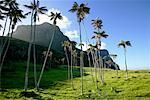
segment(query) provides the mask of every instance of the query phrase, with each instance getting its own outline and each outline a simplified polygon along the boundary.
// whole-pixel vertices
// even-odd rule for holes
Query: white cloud
[[[83,51],[85,51],[89,48],[90,48],[86,42],[81,42],[85,45],[81,48],[83,48]]]
[[[84,44],[82,47],[83,51],[86,51],[89,47],[87,43],[86,42],[82,42],[82,44]],[[81,48],[78,44],[77,47],[78,49],[82,49]]]
[[[57,27],[58,25],[60,29],[68,29],[66,28],[70,27],[71,23],[71,21],[65,16],[61,13],[61,14],[63,18],[62,20],[57,19]],[[46,15],[40,14],[39,17],[39,22],[38,20],[37,24],[41,24],[45,22],[49,22],[49,23],[53,24],[53,20],[52,22],[49,17]],[[60,10],[52,8],[53,9],[49,9],[47,14],[50,15],[51,13],[52,12],[57,13],[55,12],[60,13]]]
[[[71,39],[75,38],[79,38],[79,36],[77,32],[77,30],[73,30],[75,31],[67,31],[63,34],[65,35]]]
[[[83,51],[85,51],[91,47],[87,46],[89,45],[85,43],[87,42],[81,42],[85,45],[83,46],[82,47]],[[106,49],[106,43],[102,42],[101,45],[101,49]],[[78,46],[76,47],[80,49],[80,46]]]
[[[106,49],[106,43],[102,42],[101,43],[101,49]]]

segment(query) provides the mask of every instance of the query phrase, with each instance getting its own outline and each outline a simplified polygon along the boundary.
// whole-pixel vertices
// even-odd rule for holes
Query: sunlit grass
[[[96,87],[92,80],[91,72],[91,68],[84,68],[84,72],[86,73],[83,79],[84,81],[84,85],[83,90],[84,88],[84,93],[85,94],[81,95],[80,84],[80,77],[76,77],[72,80],[74,84],[74,89],[72,88],[71,81],[67,79],[67,67],[65,66],[59,66],[59,68],[52,69],[46,70],[44,74],[41,83],[42,90],[41,88],[38,92],[34,89],[33,76],[33,71],[31,67],[30,72],[29,83],[30,89],[28,90],[29,94],[33,94],[33,96],[29,96],[25,97],[28,99],[35,99],[50,100],[54,99],[55,100],[67,100],[67,99],[71,100],[82,99],[86,100],[90,99],[98,99],[96,100],[103,99],[121,99],[134,100],[132,99],[149,100],[150,98],[150,70],[133,70],[129,71],[129,77],[127,80],[125,77],[125,71],[119,71],[119,75],[117,79],[116,75],[116,71],[114,70],[105,70],[105,81],[106,85],[102,85],[99,78],[98,84],[100,95],[98,95]],[[12,67],[17,66],[16,71],[12,72],[8,72],[6,73],[8,74],[3,77],[4,83],[2,84],[4,88],[6,88],[0,95],[0,99],[23,99],[25,98],[21,93],[23,92],[24,78],[24,63],[19,62],[21,63],[15,63],[11,65],[14,66]],[[74,69],[74,76],[79,76],[79,68],[77,67],[75,68]],[[40,69],[41,65],[38,65],[38,69]]]

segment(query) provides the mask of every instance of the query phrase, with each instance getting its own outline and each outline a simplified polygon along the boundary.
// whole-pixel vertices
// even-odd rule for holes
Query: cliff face
[[[40,25],[38,25],[36,26],[35,37],[35,44],[43,46],[48,47],[49,43],[52,38],[52,34],[54,33],[55,34],[54,39],[52,45],[52,49],[58,51],[58,52],[62,52],[63,51],[62,42],[70,39],[67,36],[63,35],[63,34],[58,27],[55,26],[48,23],[44,23]],[[31,26],[29,25],[20,25],[20,27],[19,25],[13,35],[13,38],[19,39],[25,41],[29,42],[31,33]],[[33,32],[33,27],[32,30]]]

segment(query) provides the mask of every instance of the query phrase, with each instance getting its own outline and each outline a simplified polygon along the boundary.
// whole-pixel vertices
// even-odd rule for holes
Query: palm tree
[[[4,14],[6,20],[5,21],[4,28],[2,36],[4,36],[5,31],[8,19],[10,16],[9,14],[11,13],[11,10],[20,8],[18,6],[19,4],[14,0],[2,0],[0,3],[1,4],[0,8],[2,9],[1,13]],[[3,11],[3,12],[2,13],[2,11]]]
[[[13,0],[3,0],[1,1],[0,2],[0,15],[2,19],[5,18],[6,19],[5,22],[3,29],[2,36],[4,36],[5,31],[8,18],[10,19],[9,27],[8,30],[9,28],[7,36],[7,38],[9,34],[10,36],[9,32],[10,34],[10,30],[12,23],[11,15],[12,11],[13,10],[18,9],[18,3],[17,3]],[[1,38],[1,45],[0,56],[0,60],[1,62],[1,58],[3,50],[6,45],[7,41],[8,43],[8,37],[5,42],[2,42],[6,39],[5,38]]]
[[[89,14],[90,9],[91,8],[87,7],[88,6],[83,3],[79,5],[77,4],[79,3],[75,2],[74,3],[72,7],[69,11],[73,13],[75,13],[76,11],[77,21],[79,24],[80,38],[80,43],[82,44],[82,40],[81,31],[81,24],[80,26],[81,21],[85,18],[86,14]],[[83,77],[81,80],[81,94],[83,94]],[[83,66],[82,64],[80,69],[81,69],[80,73],[81,71],[81,78],[83,75],[82,71],[83,72],[82,70],[84,69],[82,68]],[[81,51],[82,49],[82,45],[79,45],[81,46]],[[83,58],[79,58],[82,60],[83,60]],[[82,56],[82,53],[81,54]]]
[[[102,72],[103,67],[102,63],[103,63],[101,59],[100,49],[101,47],[101,38],[106,38],[109,36],[104,32],[106,31],[101,31],[103,32],[94,32],[95,34],[92,38],[92,39],[96,39],[96,51],[97,49],[96,54],[98,51],[99,61],[99,66],[101,66],[100,69],[100,75],[101,79],[100,77],[102,84],[104,84],[104,78],[103,80],[104,76],[102,75],[103,71]]]
[[[51,15],[47,15],[50,17],[50,20],[53,20],[53,25],[56,25],[56,20],[58,19],[62,20],[63,18],[61,15],[61,13],[56,13],[58,12],[55,13],[51,12]]]
[[[0,20],[4,20],[5,16],[3,12],[6,12],[7,11],[8,13],[9,9],[4,5],[4,1],[0,1]],[[0,31],[2,27],[2,26],[0,23]],[[4,30],[6,26],[7,25],[5,25]],[[5,23],[7,23],[6,21]],[[3,34],[2,35],[3,37]]]
[[[97,73],[98,61],[96,60],[98,60],[96,55],[95,52],[95,48],[97,48],[96,44],[95,46],[91,44],[89,44],[91,56],[92,56],[92,60],[94,68],[95,76],[95,83],[96,89],[98,93],[98,95],[100,95],[100,91],[98,86],[98,82],[97,75],[98,77]]]
[[[86,6],[88,5],[83,4],[83,3],[79,5],[77,4],[79,3],[75,2],[74,3],[72,7],[69,11],[73,13],[75,13],[76,11],[77,21],[79,24],[80,38],[80,43],[82,43],[81,30],[81,26],[80,25],[81,21],[85,18],[86,14],[89,14],[90,8]],[[82,49],[82,44],[81,46],[81,51]]]
[[[103,74],[104,74],[102,70],[103,70],[103,64],[100,52],[101,44],[101,38],[106,38],[109,36],[104,32],[106,31],[101,31],[100,28],[101,30],[103,25],[102,24],[102,20],[100,19],[98,18],[100,17],[96,18],[94,21],[93,19],[91,25],[92,23],[93,27],[98,31],[93,33],[95,33],[95,34],[92,38],[92,39],[96,39],[96,44],[97,48],[96,49],[96,54],[98,51],[98,57],[99,55],[98,59],[99,58],[98,62],[99,60],[99,64],[98,64],[100,68],[99,67],[100,71],[99,69],[100,74],[100,78],[103,85],[104,83],[104,78]]]
[[[122,40],[118,43],[118,47],[122,46],[124,49],[124,53],[125,61],[126,73],[126,79],[128,79],[128,73],[127,66],[126,53],[126,46],[131,46],[131,45],[130,41],[126,41]]]
[[[27,91],[28,81],[29,66],[30,62],[31,51],[32,45],[33,43],[33,51],[34,65],[34,77],[35,87],[37,85],[36,72],[36,61],[35,46],[35,38],[36,24],[36,20],[38,19],[39,21],[39,17],[38,14],[41,13],[39,14],[44,14],[45,11],[47,11],[46,7],[40,7],[39,4],[40,6],[39,0],[35,1],[37,0],[33,0],[30,5],[24,5],[25,7],[31,10],[32,11],[27,13],[27,14],[31,13],[31,32],[29,45],[28,50],[28,54],[27,65],[25,77],[25,86],[24,87],[25,91]],[[34,29],[32,34],[32,32],[32,24],[34,24]]]
[[[48,17],[52,18],[49,20],[53,20],[54,28],[54,29],[52,33],[52,37],[49,44],[48,49],[47,51],[49,51],[50,51],[53,40],[55,35],[55,31],[57,22],[57,18],[58,19],[62,20],[63,18],[60,13],[53,14],[55,13],[51,12],[51,15]],[[47,59],[48,55],[48,52],[47,53],[45,58],[44,61],[40,75],[38,80],[36,88],[38,89],[40,84],[40,83],[44,70]]]
[[[102,21],[103,20],[99,19],[99,17],[94,20],[90,20],[93,22],[91,23],[95,29],[99,32],[99,30],[102,28],[103,24],[102,26]]]
[[[11,27],[11,33],[7,33],[10,35],[7,35],[11,37],[8,39],[8,43],[6,47],[6,49],[2,58],[1,62],[1,66],[0,67],[4,66],[3,65],[4,60],[8,50],[12,36],[13,33],[16,25],[18,21],[21,21],[21,18],[25,18],[25,16],[21,13],[24,11],[17,9],[13,10],[12,10],[10,14],[10,20],[12,21],[11,24],[12,22]]]
[[[9,4],[10,10],[9,8],[9,12],[7,12],[7,17],[9,17],[10,21],[9,30],[7,36],[8,37],[10,38],[7,38],[7,39],[3,45],[2,47],[2,51],[0,52],[1,54],[3,52],[3,50],[5,47],[6,45],[6,51],[5,49],[2,59],[0,59],[1,60],[0,67],[0,86],[1,84],[1,73],[3,65],[5,58],[6,55],[9,48],[10,43],[11,41],[12,35],[14,31],[16,25],[18,21],[21,21],[21,18],[25,18],[25,17],[22,13],[23,11],[19,9],[18,4],[18,2],[17,4],[14,0],[13,3],[12,2],[10,6]],[[7,43],[7,47],[6,44],[6,42]],[[11,33],[10,31],[11,28]],[[0,57],[1,55],[0,53]],[[12,6],[14,7],[11,7]]]

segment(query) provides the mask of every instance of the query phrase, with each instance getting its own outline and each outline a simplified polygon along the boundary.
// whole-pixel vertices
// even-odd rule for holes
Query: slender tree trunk
[[[31,19],[31,31],[29,43],[28,52],[27,65],[25,76],[25,81],[24,90],[27,91],[28,84],[29,70],[30,62],[31,50],[33,41],[32,30],[32,26],[33,18],[32,20],[33,15],[33,11],[32,10]]]
[[[3,49],[2,50],[3,46],[3,42],[6,40],[3,38],[5,31],[6,28],[8,17],[7,15],[5,22],[3,31],[1,40],[0,49],[1,47],[0,52],[0,62],[1,60],[1,53]]]
[[[54,24],[54,30],[52,34],[52,37],[50,41],[49,46],[47,51],[46,56],[44,60],[44,61],[41,72],[39,78],[37,82],[37,84],[36,88],[39,89],[40,82],[43,75],[44,70],[47,60],[49,52],[48,54],[49,50],[50,52],[51,47],[55,34],[55,30],[56,26]]]
[[[72,46],[70,47],[71,49],[71,79],[72,87],[74,90],[73,78],[73,62],[72,64],[73,60],[73,59],[72,55],[73,57],[72,50]]]
[[[8,43],[5,51],[1,62],[0,68],[2,68],[6,55],[9,48],[12,37],[9,37]],[[11,33],[12,35],[13,31],[13,29]]]
[[[104,84],[104,69],[103,62],[101,56],[100,52],[101,53],[102,52],[98,51],[99,53],[98,52],[99,58],[99,63],[100,71],[99,72],[101,83]]]
[[[1,60],[2,55],[3,51],[4,47],[5,49],[6,43],[7,43],[9,39],[7,38],[6,40],[4,39],[1,40],[4,41],[4,45],[2,42],[1,47],[2,45],[0,52],[0,62]],[[9,34],[11,27],[12,21],[10,21],[9,26],[7,37],[9,37],[10,33]],[[4,32],[4,31],[3,30],[3,32]]]
[[[35,44],[35,38],[36,26],[36,22],[34,22],[34,30],[33,34],[34,32],[33,37],[33,53],[34,65],[34,78],[35,88],[37,84],[37,79],[36,66],[36,54],[35,47],[36,49]]]
[[[83,95],[83,68],[84,64],[83,59],[83,51],[81,51],[80,54],[80,68],[81,80],[81,95]]]
[[[83,50],[82,45],[82,41],[81,28],[81,23],[79,21],[79,28],[80,38],[80,42],[81,52]]]
[[[5,31],[7,23],[8,17],[7,15],[4,26],[4,28],[2,36],[4,36]]]
[[[124,48],[124,51],[125,61],[126,73],[126,79],[128,79],[128,73],[127,66],[126,53],[126,48]]]
[[[7,36],[8,37],[2,46],[2,49],[0,53],[0,91],[2,89],[1,84],[2,79],[1,81],[2,78],[1,75],[2,77],[2,72],[1,74],[2,70],[2,69],[5,57],[7,53],[7,49],[9,48],[10,42],[10,38],[9,37],[10,33],[9,33],[12,25],[10,24],[12,24],[12,20],[10,20],[9,28]],[[5,51],[3,57],[2,56],[3,50],[5,47],[7,43],[6,51],[5,49]],[[7,42],[7,40],[8,41],[8,45]],[[1,58],[2,57],[2,60]]]
[[[99,72],[101,83],[104,84],[104,73],[103,62],[101,56],[101,51],[100,53],[101,47],[101,38],[99,38],[97,39],[98,45],[98,55],[99,61],[100,73]],[[99,28],[98,27],[97,31],[100,32]]]
[[[68,55],[66,45],[64,48],[65,53],[68,66],[68,81],[70,78],[70,67]]]
[[[90,57],[89,52],[87,54],[89,63],[89,67],[93,67],[92,66],[91,64],[91,60]],[[94,84],[94,82],[93,72],[92,68],[91,69],[91,77]]]
[[[0,79],[1,79],[1,71],[2,71],[2,68],[7,53],[10,45],[11,39],[12,39],[12,34],[13,34],[13,28],[11,33],[9,39],[8,39],[8,44],[7,44],[6,50],[5,50],[4,55],[3,54],[2,61],[1,61],[1,65],[0,65]],[[0,82],[0,88],[1,88],[1,82]],[[11,20],[11,23],[12,23],[12,20]],[[12,26],[12,25],[11,26]],[[15,26],[14,26],[15,27]],[[9,33],[8,34],[9,34]],[[1,81],[1,80],[0,80]]]
[[[80,59],[80,68],[81,82],[81,95],[83,95],[83,62],[84,64],[83,60],[82,49],[82,42],[81,29],[80,21],[79,20],[79,24],[80,38],[80,44],[81,48]]]
[[[0,51],[0,55],[3,47],[3,43],[5,39],[3,38],[5,31],[7,23],[8,17],[7,15],[5,22],[3,31],[1,40],[0,49],[1,47]],[[0,56],[0,60],[1,60],[1,56]]]
[[[94,53],[96,52],[92,52],[93,54],[94,65],[95,73],[95,79],[96,89],[98,93],[99,97],[100,95],[100,93],[98,85],[97,72],[97,68],[99,65],[96,57],[98,56]]]

